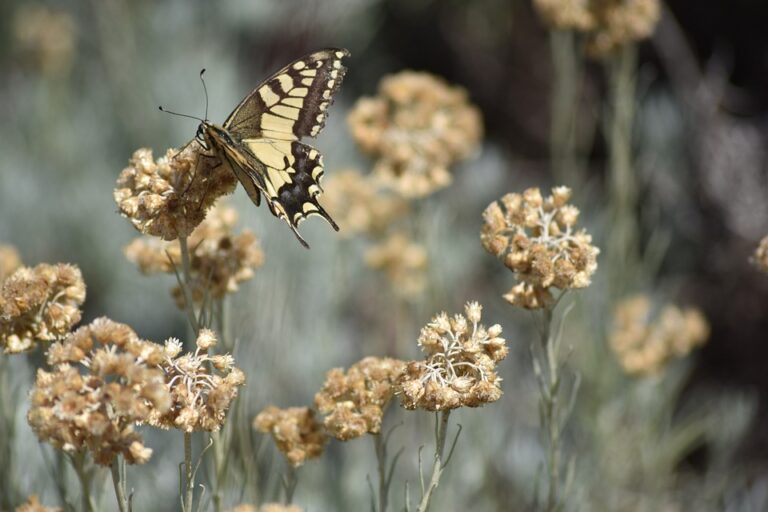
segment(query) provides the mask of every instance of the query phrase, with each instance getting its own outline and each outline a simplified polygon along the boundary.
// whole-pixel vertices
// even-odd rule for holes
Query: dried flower
[[[477,147],[482,137],[482,122],[479,110],[468,102],[466,91],[459,87],[452,87],[439,78],[424,72],[405,71],[385,77],[380,83],[378,97],[360,99],[350,114],[348,120],[354,138],[362,149],[377,159],[374,172],[384,184],[409,197],[422,197],[448,185],[452,180],[448,167],[470,155]]]
[[[571,192],[567,187],[554,187],[551,196],[543,198],[538,188],[527,189],[523,194],[511,193],[490,204],[483,213],[484,223],[481,233],[481,241],[486,250],[501,259],[507,267],[515,273],[518,282],[504,298],[512,304],[530,309],[547,307],[553,300],[550,288],[565,289],[586,287],[591,283],[590,279],[597,267],[596,258],[600,250],[591,245],[591,236],[583,229],[576,231],[575,227],[579,213],[578,209],[568,203]]]
[[[588,35],[587,46],[588,52],[595,57],[603,57],[615,51],[625,45],[648,38],[652,33],[660,17],[660,5],[659,0],[592,0],[591,8],[595,23]]]
[[[449,317],[445,312],[435,316],[430,323],[421,330],[418,343],[426,356],[426,360],[409,362],[398,381],[401,405],[407,409],[419,408],[431,411],[453,409],[464,406],[475,407],[498,400],[502,394],[500,386],[501,379],[496,372],[496,364],[507,356],[508,350],[504,339],[500,337],[502,330],[498,323],[487,329],[480,324],[482,307],[476,301],[465,304],[465,315],[459,314]]]
[[[264,262],[264,254],[255,235],[246,229],[235,235],[233,229],[237,221],[237,212],[232,208],[217,205],[211,209],[207,217],[189,236],[191,284],[192,295],[194,303],[200,303],[206,298],[222,298],[225,294],[237,292],[240,283],[250,279],[254,276],[254,270],[262,266]],[[125,249],[126,257],[136,264],[145,275],[159,272],[172,273],[181,266],[181,249],[178,241],[167,242],[153,238],[144,237],[133,240]],[[180,308],[184,308],[184,296],[182,290],[177,286],[171,291]]]
[[[41,504],[37,496],[36,495],[32,495],[28,497],[26,502],[15,509],[15,512],[63,512],[63,509],[58,507],[47,507]]]
[[[34,349],[37,343],[55,341],[68,334],[72,327],[80,321],[81,315],[79,308],[85,300],[85,285],[79,268],[73,265],[63,264],[52,265],[42,264],[33,268],[23,267],[18,269],[4,280],[0,292],[0,344],[6,353],[17,353]]]
[[[168,241],[189,235],[204,219],[208,210],[220,196],[234,192],[236,184],[236,178],[226,165],[222,165],[213,157],[203,154],[200,144],[193,140],[181,150],[169,149],[163,157],[154,162],[151,150],[144,148],[135,151],[128,165],[120,174],[113,194],[121,215],[129,219],[136,229],[145,234],[159,237]]]
[[[671,359],[685,356],[694,348],[704,343],[709,335],[709,326],[703,314],[698,310],[693,308],[681,309],[676,306],[668,304],[655,309],[650,298],[644,295],[636,295],[623,300],[615,307],[613,327],[610,336],[610,345],[623,369],[630,375],[648,375],[658,373]]]
[[[752,264],[759,270],[765,273],[768,273],[768,235],[762,239],[757,248],[751,260]]]
[[[381,188],[374,180],[353,170],[344,170],[335,173],[327,180],[324,186],[325,192],[326,208],[338,222],[342,236],[349,237],[359,234],[365,234],[377,236],[382,235],[394,221],[406,215],[409,209],[409,203],[400,196],[389,193]]]
[[[367,249],[365,260],[368,266],[374,269],[383,271],[389,280],[393,290],[400,295],[408,297],[417,295],[423,291],[426,277],[425,273],[428,262],[427,252],[423,245],[413,242],[404,233],[394,233]]]
[[[0,244],[0,283],[18,268],[22,266],[22,262],[19,254],[15,247],[10,245]]]
[[[293,467],[300,467],[309,459],[316,458],[322,455],[327,438],[322,426],[315,418],[315,412],[306,407],[295,407],[284,409],[280,409],[274,406],[268,406],[257,415],[253,422],[254,428],[261,432],[271,434],[279,450]]]
[[[172,404],[170,408],[162,414],[153,415],[149,422],[151,425],[162,428],[176,428],[185,432],[202,431],[212,432],[220,430],[230,406],[238,394],[238,390],[245,382],[245,377],[242,371],[234,366],[234,360],[231,355],[210,355],[206,352],[215,345],[217,341],[214,332],[203,328],[197,336],[195,352],[179,356],[181,349],[181,343],[173,338],[166,341],[163,360],[160,366],[165,374],[165,381],[170,393]]]
[[[69,74],[75,55],[76,34],[74,21],[71,15],[59,9],[54,10],[39,3],[31,3],[20,4],[13,18],[12,32],[16,49],[22,58],[24,64],[33,66],[45,76],[54,78]]]
[[[331,369],[326,375],[326,380],[322,388],[315,396],[315,404],[320,413],[325,415],[324,424],[327,431],[337,439],[345,441],[361,436],[367,433],[376,434],[380,433],[382,419],[387,406],[394,393],[394,384],[405,368],[405,362],[396,359],[372,357],[367,357],[350,367],[346,373],[340,368]]]
[[[72,453],[85,449],[91,450],[96,464],[110,465],[116,456],[122,455],[129,464],[143,464],[149,460],[152,450],[144,446],[142,438],[134,429],[135,424],[146,423],[154,414],[162,414],[170,408],[171,398],[166,388],[162,370],[157,366],[163,361],[163,350],[160,345],[140,339],[129,326],[104,318],[99,318],[88,325],[80,328],[61,342],[53,343],[46,354],[53,371],[38,370],[35,384],[30,394],[31,407],[27,416],[28,422],[40,440],[48,442],[56,448]]]
[[[579,31],[586,31],[594,27],[595,23],[594,14],[590,8],[591,0],[534,0],[534,6],[542,19],[550,28],[561,30],[573,29]]]

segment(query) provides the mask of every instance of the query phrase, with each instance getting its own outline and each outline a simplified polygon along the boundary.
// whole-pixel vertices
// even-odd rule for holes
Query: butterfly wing
[[[289,141],[298,140],[306,136],[315,137],[324,126],[327,110],[333,101],[333,96],[339,88],[346,71],[341,59],[350,55],[346,49],[331,48],[318,51],[298,59],[272,75],[251,92],[235,109],[223,124],[223,128],[239,139],[251,139],[260,138]]]

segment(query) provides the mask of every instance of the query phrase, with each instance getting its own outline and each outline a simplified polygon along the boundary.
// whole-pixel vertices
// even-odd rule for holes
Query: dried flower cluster
[[[370,177],[353,170],[342,170],[334,173],[324,184],[326,209],[330,212],[339,225],[341,236],[350,237],[359,234],[378,236],[386,232],[388,227],[395,221],[405,216],[409,210],[409,204],[403,197],[385,191]]]
[[[129,326],[104,318],[99,318],[90,324],[80,328],[65,339],[52,345],[47,354],[52,371],[38,370],[36,381],[30,395],[31,406],[27,418],[30,425],[40,440],[48,442],[57,448],[72,453],[85,449],[91,450],[96,464],[108,465],[120,454],[129,464],[140,464],[148,461],[153,451],[144,445],[141,437],[134,429],[134,425],[148,422],[152,416],[166,412],[171,407],[171,397],[166,387],[163,373],[159,366],[165,357],[161,345],[140,339]]]
[[[417,343],[427,356],[425,360],[409,362],[398,382],[402,406],[409,410],[418,408],[433,411],[452,409],[463,406],[476,407],[498,400],[502,394],[500,386],[501,379],[496,372],[496,364],[507,356],[508,350],[504,339],[500,337],[502,330],[498,323],[487,329],[480,324],[482,308],[476,301],[465,304],[465,315],[459,314],[449,317],[445,312],[435,316],[429,324],[422,329]]]
[[[647,375],[657,373],[672,359],[683,357],[696,347],[704,344],[709,335],[709,326],[703,314],[695,308],[681,309],[674,305],[668,304],[656,309],[646,295],[636,295],[623,300],[616,307],[614,314],[614,323],[610,338],[610,345],[623,369],[630,375]]]
[[[306,407],[295,407],[284,409],[280,409],[274,406],[268,406],[255,417],[253,424],[254,428],[263,433],[270,433],[278,448],[292,466],[297,467],[301,466],[309,459],[316,458],[322,455],[327,438],[322,425],[316,420],[314,411]]]
[[[427,251],[424,246],[411,240],[407,235],[401,232],[396,232],[368,248],[365,257],[366,264],[373,269],[383,271],[389,280],[394,291],[400,295],[408,297],[416,295],[424,289],[426,279],[425,275],[428,263]]]
[[[28,497],[25,503],[15,508],[15,512],[62,512],[64,509],[57,507],[47,507],[41,504],[37,496],[36,495],[32,495]]]
[[[768,273],[768,235],[762,239],[757,248],[751,260],[754,266],[759,270],[765,273]]]
[[[181,150],[169,149],[164,157],[154,161],[151,150],[144,148],[135,151],[128,165],[120,174],[113,194],[121,215],[129,219],[136,229],[145,234],[159,237],[168,241],[189,235],[203,220],[209,207],[221,196],[233,192],[236,185],[236,178],[226,165],[217,165],[218,161],[214,158],[203,154],[200,144],[194,140]]]
[[[0,284],[7,277],[22,265],[22,262],[19,254],[15,247],[8,245],[0,244]]]
[[[185,432],[202,431],[218,431],[223,424],[229,407],[237,396],[238,390],[245,382],[245,377],[242,371],[234,366],[234,358],[230,355],[209,355],[208,351],[217,344],[216,335],[208,329],[202,329],[197,337],[195,352],[181,355],[182,345],[177,339],[169,339],[165,344],[163,351],[164,359],[160,366],[165,374],[165,381],[170,392],[172,406],[164,413],[155,415],[148,421],[151,425],[162,428],[176,428]]]
[[[511,193],[490,204],[483,214],[485,220],[481,233],[481,242],[487,251],[503,260],[504,264],[515,273],[518,283],[503,297],[512,304],[530,309],[546,307],[552,303],[553,297],[550,288],[565,289],[587,287],[597,267],[596,258],[600,251],[591,244],[591,236],[583,229],[576,231],[575,227],[580,211],[568,203],[572,192],[566,187],[552,188],[552,196],[543,198],[538,188],[527,189],[523,194]]]
[[[254,233],[246,229],[237,234],[232,233],[237,220],[237,213],[233,208],[216,205],[209,213],[206,219],[193,231],[188,240],[190,251],[191,290],[194,303],[200,303],[206,298],[222,298],[225,294],[236,292],[241,282],[251,279],[254,275],[254,270],[262,266],[264,262],[264,254]],[[155,238],[143,237],[134,240],[125,249],[126,257],[138,266],[142,273],[149,274],[159,272],[172,273],[181,267],[181,254],[179,241],[165,242]],[[184,294],[177,285],[171,292],[180,308],[184,308]]]
[[[324,424],[328,433],[343,442],[363,435],[367,433],[376,434],[380,433],[382,420],[386,408],[394,394],[394,384],[405,369],[405,362],[390,358],[367,357],[350,367],[346,373],[340,367],[328,371],[323,387],[315,396],[315,404],[320,413],[325,415]]]
[[[79,308],[85,300],[85,285],[80,271],[75,265],[61,264],[53,265],[41,264],[33,268],[21,267],[3,280],[0,290],[0,345],[6,353],[17,353],[34,349],[37,343],[55,341],[68,334],[72,327],[80,321],[81,315]]]
[[[289,505],[277,503],[265,503],[259,507],[249,504],[241,504],[229,510],[229,512],[302,512],[301,508],[295,505]]]
[[[20,4],[13,18],[12,33],[16,49],[22,58],[24,64],[31,65],[43,75],[54,78],[67,74],[70,70],[75,56],[76,36],[75,23],[70,14],[58,9],[54,10],[39,3],[31,3]]]
[[[534,4],[542,20],[553,29],[572,29],[586,34],[588,51],[595,57],[603,57],[630,43],[648,38],[652,33],[660,17],[660,0],[534,0]]]
[[[459,87],[452,87],[439,78],[424,72],[406,71],[385,77],[380,83],[378,96],[359,100],[347,119],[354,138],[362,149],[377,159],[374,172],[382,182],[408,197],[422,197],[446,186],[452,181],[448,167],[470,155],[477,148],[482,136],[482,122],[479,110],[468,102],[466,91]]]

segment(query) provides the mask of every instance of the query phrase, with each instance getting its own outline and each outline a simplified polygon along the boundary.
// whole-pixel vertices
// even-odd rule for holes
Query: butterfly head
[[[235,145],[231,135],[226,129],[206,121],[202,121],[198,127],[196,135],[196,139],[208,147],[212,144],[219,147],[224,146],[231,147]]]

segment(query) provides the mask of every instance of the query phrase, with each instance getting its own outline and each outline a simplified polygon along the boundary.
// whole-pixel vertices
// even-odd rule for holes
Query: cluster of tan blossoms
[[[327,438],[323,429],[323,425],[316,420],[314,411],[306,407],[295,407],[284,409],[280,409],[274,406],[268,406],[257,415],[253,422],[254,428],[263,433],[270,433],[279,450],[293,467],[302,466],[308,459],[317,458],[323,453]]]
[[[97,464],[108,465],[120,454],[129,464],[140,464],[149,461],[152,450],[144,446],[142,438],[134,429],[134,425],[149,422],[154,415],[166,413],[171,405],[171,400],[160,365],[165,357],[161,345],[140,339],[129,326],[104,318],[99,318],[90,324],[80,328],[61,342],[54,343],[48,350],[47,356],[51,371],[38,370],[36,381],[30,395],[31,407],[26,418],[39,439],[69,453],[87,449],[91,451]]]
[[[85,285],[80,270],[75,265],[61,264],[53,265],[41,264],[33,268],[25,267],[18,268],[0,282],[0,345],[6,353],[17,353],[33,349],[41,342],[48,342],[57,340],[68,334],[72,327],[80,321],[81,313],[79,308],[85,300]]]
[[[0,283],[8,276],[22,265],[21,257],[15,247],[10,245],[0,244]]]
[[[390,358],[367,357],[350,367],[346,373],[340,367],[328,371],[323,387],[315,396],[315,404],[319,412],[325,416],[324,425],[330,435],[343,442],[363,435],[367,433],[380,434],[383,415],[395,391],[394,384],[405,369],[405,362]]]
[[[597,267],[596,258],[600,250],[591,244],[591,237],[584,229],[574,230],[580,211],[568,203],[572,192],[566,187],[552,188],[552,195],[544,198],[538,188],[527,189],[523,194],[511,193],[490,204],[483,214],[484,222],[481,232],[481,241],[486,250],[502,260],[507,267],[515,273],[518,283],[503,297],[512,304],[530,309],[547,307],[554,301],[550,288],[566,289],[587,287]]]
[[[203,221],[209,208],[220,196],[234,192],[236,184],[236,178],[226,165],[218,165],[215,158],[203,155],[200,144],[194,140],[181,150],[169,149],[164,157],[154,161],[151,149],[142,148],[136,151],[118,178],[114,196],[121,215],[129,219],[135,228],[144,234],[156,236],[168,241],[187,236]]]
[[[165,381],[171,395],[171,406],[164,413],[154,414],[149,421],[151,425],[162,428],[176,428],[185,432],[202,431],[212,432],[220,430],[230,406],[238,394],[238,390],[245,382],[245,377],[242,371],[234,366],[234,358],[230,355],[209,355],[208,351],[216,345],[217,341],[215,334],[210,329],[201,329],[196,341],[196,352],[180,355],[183,345],[176,339],[169,339],[165,344],[163,350],[163,360],[160,366],[165,375]]]
[[[408,197],[422,197],[446,186],[451,182],[450,166],[470,155],[477,147],[482,136],[482,122],[479,110],[469,103],[465,89],[450,86],[435,76],[422,72],[406,71],[385,77],[380,83],[378,97],[359,99],[348,118],[353,138],[365,152],[376,158],[374,173],[383,183]]]
[[[496,372],[496,364],[507,356],[508,350],[504,339],[500,337],[502,330],[498,323],[487,329],[480,324],[482,308],[477,302],[468,302],[465,307],[465,315],[457,314],[450,318],[445,312],[435,316],[429,324],[422,329],[417,343],[426,355],[426,360],[408,362],[405,371],[398,380],[401,405],[407,409],[424,409],[430,411],[438,411],[457,408],[462,406],[475,407],[498,400],[502,394],[500,386],[501,379]]]
[[[354,170],[343,170],[335,172],[324,184],[324,199],[326,207],[340,227],[340,235],[347,238],[359,234],[363,234],[375,237],[385,233],[391,224],[406,215],[409,211],[409,203],[402,197],[384,190],[368,175],[364,175]]]
[[[585,34],[587,38],[587,48],[592,55],[598,57],[604,56],[627,44],[648,38],[652,33],[660,17],[660,0],[534,0],[534,4],[542,20],[553,29],[572,29]]]
[[[399,295],[407,297],[415,296],[424,289],[426,281],[426,273],[428,262],[428,257],[426,249],[423,245],[413,241],[404,232],[395,232],[368,248],[365,255],[366,264],[373,269],[381,271],[386,275],[394,291]]]
[[[757,248],[751,260],[752,264],[759,270],[765,273],[768,273],[768,235],[762,239]]]
[[[229,510],[229,512],[302,512],[301,508],[295,505],[288,505],[277,503],[266,503],[259,507],[249,504],[241,504]]]
[[[264,254],[255,234],[246,228],[238,234],[234,234],[233,230],[237,220],[237,213],[233,208],[217,205],[189,236],[191,281],[190,285],[193,301],[198,304],[207,298],[222,298],[225,294],[237,292],[240,283],[253,278],[255,270],[264,264]],[[179,241],[166,242],[155,238],[142,237],[134,240],[125,249],[126,257],[136,264],[142,273],[149,274],[160,272],[173,273],[181,267],[181,253]],[[171,292],[180,308],[184,308],[184,294],[177,285]]]
[[[618,304],[614,312],[614,322],[610,338],[610,345],[623,369],[630,375],[646,375],[658,373],[671,359],[683,357],[696,347],[705,343],[709,335],[709,326],[703,314],[698,310],[693,308],[681,309],[674,305],[667,304],[655,309],[651,299],[643,294],[626,298]]]
[[[36,495],[31,495],[33,496],[29,496],[25,503],[15,508],[15,512],[63,512],[63,509],[58,507],[49,507],[45,506],[41,503]]]

